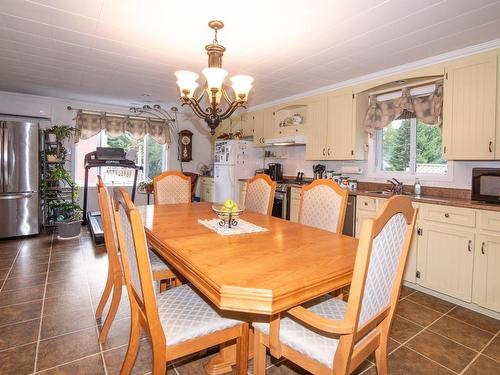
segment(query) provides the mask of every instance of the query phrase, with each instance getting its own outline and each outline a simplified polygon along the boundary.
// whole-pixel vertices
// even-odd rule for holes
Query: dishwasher
[[[349,236],[354,237],[355,233],[356,217],[356,196],[352,195],[349,195],[348,198],[346,211],[343,230],[343,234]]]

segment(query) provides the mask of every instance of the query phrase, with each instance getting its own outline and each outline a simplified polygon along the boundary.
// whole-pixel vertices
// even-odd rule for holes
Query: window
[[[407,118],[403,119],[394,120],[390,125],[382,129],[377,130],[376,141],[376,168],[377,172],[387,172],[388,175],[424,175],[445,176],[448,172],[447,162],[442,159],[441,149],[442,143],[442,130],[440,126],[428,125],[419,121],[415,118]]]
[[[137,164],[143,166],[144,170],[138,174],[138,181],[151,180],[165,169],[166,159],[166,146],[158,143],[147,134],[142,140],[136,140],[125,134],[115,138],[108,137],[104,132],[102,132],[89,139],[79,141],[75,146],[76,161],[75,168],[75,180],[82,186],[84,182],[84,157],[88,153],[96,150],[96,147],[117,147],[125,149],[126,152],[132,149],[137,152]],[[110,166],[91,169],[89,175],[89,185],[96,184],[96,175],[101,175],[105,183],[117,185],[131,185],[133,181],[135,171],[131,169],[122,168]]]

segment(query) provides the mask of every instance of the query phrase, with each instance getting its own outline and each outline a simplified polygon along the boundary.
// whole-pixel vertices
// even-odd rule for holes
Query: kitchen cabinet
[[[497,273],[500,268],[500,212],[484,211],[478,211],[478,234],[476,244],[474,264],[474,273],[473,302],[483,307],[500,312],[500,278]]]
[[[240,207],[245,207],[245,201],[246,197],[247,185],[248,185],[246,181],[239,181],[239,201],[237,202]]]
[[[327,96],[322,96],[312,100],[309,104],[308,112],[310,118],[310,125],[307,129],[306,158],[308,160],[325,160],[326,156],[326,143],[328,127],[327,108]]]
[[[264,125],[264,112],[262,109],[261,111],[257,111],[249,114],[252,130],[253,128],[253,142],[254,146],[258,147],[262,147],[266,146],[265,142]]]
[[[364,146],[366,135],[363,129],[363,122],[368,104],[368,99],[366,94],[354,94],[351,88],[336,91],[329,94],[321,99],[322,111],[323,116],[320,121],[313,122],[308,128],[306,151],[306,159],[311,160],[360,160],[364,159]],[[326,122],[325,119],[325,106],[326,108]]]
[[[201,177],[200,180],[200,195],[201,201],[212,202],[214,201],[214,181],[213,177]]]
[[[234,133],[239,132],[241,135],[241,137],[249,137],[253,136],[253,123],[251,119],[251,114],[243,113],[231,117],[231,132]]]
[[[435,224],[429,221],[421,220],[419,227],[418,252],[418,260],[419,284],[427,288],[431,289],[467,302],[471,302],[473,265],[475,240],[475,232],[458,226],[439,224]]]
[[[298,187],[291,187],[290,192],[290,205],[289,209],[290,221],[294,222],[298,222],[299,216],[300,203],[301,195],[301,191],[302,189]]]
[[[326,142],[326,154],[328,159],[335,160],[342,160],[351,159],[354,154],[353,143],[354,134],[353,109],[354,95],[351,90],[345,92],[333,93],[328,96],[328,128]]]
[[[494,235],[490,234],[480,233],[477,238],[474,265],[474,285],[473,302],[483,307],[500,312],[500,278],[498,273],[500,269],[500,234]]]
[[[497,55],[493,53],[487,53],[452,61],[446,68],[444,84],[443,121],[443,148],[442,153],[444,158],[450,160],[490,160],[495,158],[495,143],[497,100]]]

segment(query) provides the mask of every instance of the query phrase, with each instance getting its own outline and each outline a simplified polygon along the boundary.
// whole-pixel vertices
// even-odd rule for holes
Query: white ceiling
[[[442,53],[500,38],[500,1],[486,0],[278,0],[169,1],[162,0],[0,0],[0,90],[127,105],[148,102],[179,103],[173,71],[184,69],[200,72],[206,65],[205,45],[211,42],[213,36],[206,23],[211,19],[220,19],[227,25],[219,34],[219,42],[228,48],[223,63],[230,74],[251,74],[255,79],[250,106],[285,97]]]

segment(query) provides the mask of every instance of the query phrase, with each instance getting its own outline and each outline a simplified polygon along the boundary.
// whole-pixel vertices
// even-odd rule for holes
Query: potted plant
[[[48,129],[47,128],[47,133],[49,141],[54,138],[57,144],[56,148],[56,152],[57,158],[62,159],[63,155],[62,154],[66,152],[63,146],[62,147],[62,142],[71,138],[76,131],[76,129],[68,125],[55,125]]]
[[[153,181],[143,181],[138,184],[138,187],[140,191],[143,191],[149,194],[153,193],[154,189],[154,185]]]
[[[61,239],[67,239],[74,238],[80,235],[81,230],[82,214],[82,210],[78,204],[70,203],[63,203],[60,207],[59,215],[56,219],[56,223],[58,232],[58,237]]]

